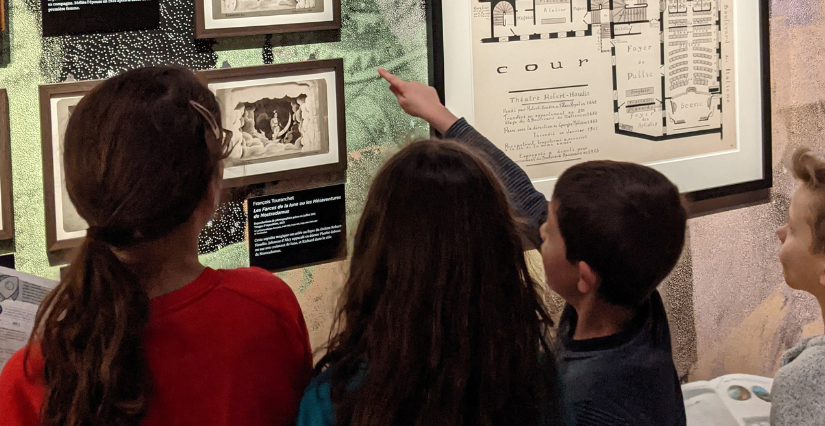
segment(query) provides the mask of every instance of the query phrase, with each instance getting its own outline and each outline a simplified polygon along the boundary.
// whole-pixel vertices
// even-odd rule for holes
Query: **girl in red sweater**
[[[9,360],[0,377],[0,422],[3,426],[180,425],[274,426],[292,424],[301,395],[310,377],[312,361],[306,326],[294,294],[282,281],[261,269],[211,270],[198,263],[198,234],[216,210],[229,133],[221,129],[219,104],[209,90],[190,72],[181,68],[159,67],[130,71],[104,82],[84,97],[74,110],[65,135],[64,169],[68,192],[79,213],[91,227],[61,283],[43,302],[29,346]]]

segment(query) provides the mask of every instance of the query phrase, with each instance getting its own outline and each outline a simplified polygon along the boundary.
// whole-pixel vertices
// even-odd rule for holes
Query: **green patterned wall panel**
[[[0,247],[0,251],[14,251],[18,268],[23,271],[52,278],[59,276],[59,268],[51,265],[46,250],[38,98],[38,85],[63,81],[70,75],[79,79],[102,78],[142,65],[177,64],[194,69],[211,68],[227,62],[233,67],[259,65],[263,63],[267,42],[264,36],[197,41],[193,37],[193,8],[190,0],[161,0],[162,12],[161,26],[158,30],[102,35],[41,38],[39,0],[10,0],[9,15],[10,60],[0,71],[0,87],[8,88],[10,103],[15,218],[16,237],[13,246]],[[334,32],[275,35],[269,40],[275,63],[342,57],[345,62],[345,91],[349,169],[346,176],[348,221],[351,234],[372,177],[388,152],[404,141],[426,136],[428,129],[422,122],[410,119],[398,108],[392,95],[374,71],[378,67],[384,67],[406,78],[424,80],[428,77],[424,14],[418,2],[404,0],[344,1],[342,7],[343,28],[339,36]],[[201,257],[208,266],[229,268],[248,265],[248,253],[244,243],[236,243]],[[306,268],[300,283],[292,283],[296,289],[306,290],[312,281],[312,268]],[[299,185],[317,185],[321,183],[310,179]]]

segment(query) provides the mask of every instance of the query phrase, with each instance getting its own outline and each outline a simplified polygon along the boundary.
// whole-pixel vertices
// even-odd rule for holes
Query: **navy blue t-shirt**
[[[617,334],[605,337],[583,340],[573,340],[577,319],[576,311],[569,305],[565,308],[560,321],[556,354],[568,401],[573,406],[576,426],[681,426],[687,424],[681,387],[672,358],[671,342],[668,323],[661,296],[655,291],[625,330]]]

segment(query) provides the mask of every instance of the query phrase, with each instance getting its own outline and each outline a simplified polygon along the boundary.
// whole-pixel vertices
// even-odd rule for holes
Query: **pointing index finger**
[[[392,86],[399,88],[406,82],[389,72],[379,67],[378,71],[379,75],[387,81]]]

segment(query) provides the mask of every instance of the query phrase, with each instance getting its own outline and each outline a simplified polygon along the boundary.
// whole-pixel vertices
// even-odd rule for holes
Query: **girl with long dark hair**
[[[326,355],[316,367],[317,375],[304,395],[298,417],[299,426],[332,425],[374,426],[444,426],[560,425],[562,413],[555,363],[545,334],[551,322],[526,263],[518,225],[501,184],[481,157],[456,143],[445,141],[422,141],[409,144],[385,164],[374,180],[355,236],[349,275],[341,300],[336,325]]]
[[[301,393],[311,377],[312,361],[306,326],[294,294],[281,280],[259,269],[215,270],[202,266],[198,259],[198,234],[216,210],[229,133],[221,129],[219,104],[209,90],[184,68],[158,67],[130,71],[103,82],[85,96],[74,110],[65,135],[64,167],[68,192],[79,213],[91,227],[59,286],[43,300],[29,346],[11,358],[0,377],[0,423],[4,426],[155,426],[184,425],[269,426],[293,424]]]

